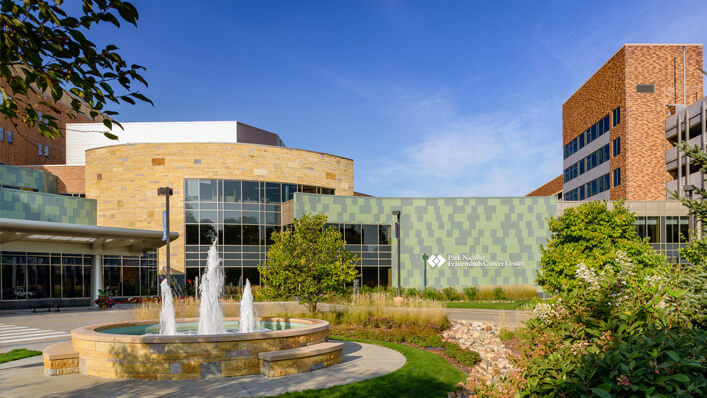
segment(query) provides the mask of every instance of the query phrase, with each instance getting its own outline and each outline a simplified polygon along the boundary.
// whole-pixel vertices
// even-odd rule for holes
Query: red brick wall
[[[57,189],[58,193],[69,193],[74,194],[81,193],[85,193],[85,166],[46,165],[41,166],[26,166],[27,168],[44,170],[57,176]]]
[[[622,170],[622,174],[627,173],[626,183],[628,190],[627,198],[631,200],[664,200],[666,176],[665,165],[665,153],[666,143],[664,129],[664,122],[668,115],[668,104],[677,103],[683,104],[683,51],[681,45],[630,45],[626,47],[626,108],[625,115],[629,132],[627,142],[622,144],[628,154],[628,165],[626,170]],[[687,105],[703,97],[703,73],[697,69],[703,66],[702,45],[687,45],[686,50],[686,83]],[[636,85],[643,83],[654,84],[655,89],[654,93],[636,93]],[[677,79],[677,94],[675,89]]]
[[[555,195],[562,191],[563,185],[564,176],[560,175],[552,180],[526,195],[527,196],[550,196]]]
[[[682,45],[645,45],[627,44],[616,53],[563,104],[563,145],[571,141],[602,117],[621,105],[621,124],[610,128],[610,141],[620,137],[621,143],[621,153],[614,158],[612,144],[610,165],[611,173],[610,199],[647,200],[665,200],[665,153],[664,122],[668,114],[667,105],[675,101],[673,58],[677,63],[678,102],[682,104]],[[702,45],[687,45],[687,99],[688,104],[703,96],[702,74],[697,68],[702,66]],[[641,83],[654,84],[655,92],[651,94],[636,93],[636,85]],[[613,170],[621,168],[621,185],[613,188]]]

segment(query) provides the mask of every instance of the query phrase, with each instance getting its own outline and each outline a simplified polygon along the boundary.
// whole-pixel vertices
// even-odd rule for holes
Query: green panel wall
[[[44,171],[12,166],[0,165],[0,185],[22,188],[36,189],[38,192],[57,193],[57,177],[50,173]]]
[[[540,245],[545,243],[550,235],[545,218],[555,216],[557,212],[556,199],[552,197],[458,198],[385,198],[319,195],[296,193],[294,201],[294,213],[296,218],[305,213],[325,214],[331,223],[389,224],[394,227],[395,219],[392,210],[401,210],[401,283],[403,287],[423,287],[425,267],[427,272],[427,287],[442,288],[448,286],[458,287],[492,285],[535,284],[536,272],[540,259]],[[489,262],[523,262],[524,266],[516,267],[505,266],[501,267],[484,266],[480,267],[450,267],[449,261],[440,267],[431,267],[422,260],[423,253],[445,256],[464,254],[482,256]],[[392,285],[397,287],[397,242],[393,239],[393,268]]]
[[[97,215],[97,202],[93,199],[79,198],[59,195],[4,188],[0,188],[0,218],[7,218],[79,224],[96,225]]]

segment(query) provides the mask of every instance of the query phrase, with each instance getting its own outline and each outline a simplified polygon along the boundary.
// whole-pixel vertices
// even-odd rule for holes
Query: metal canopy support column
[[[92,304],[98,297],[99,290],[104,288],[103,281],[103,270],[101,265],[102,261],[101,262],[102,255],[97,253],[94,256],[92,267],[91,293]]]
[[[676,126],[678,143],[677,141],[677,157],[678,169],[677,188],[677,192],[678,196],[683,197],[682,188],[682,156],[680,147],[682,143],[682,133],[681,126],[682,128],[681,117],[681,113],[678,113],[676,120],[677,125]]]

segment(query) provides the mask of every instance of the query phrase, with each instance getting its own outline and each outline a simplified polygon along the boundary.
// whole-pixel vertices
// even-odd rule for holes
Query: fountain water
[[[225,333],[223,311],[219,299],[222,293],[224,282],[224,276],[221,267],[221,260],[218,255],[216,247],[216,241],[209,250],[207,260],[207,266],[200,282],[200,301],[198,332],[199,335],[206,334],[220,334]]]
[[[166,279],[163,279],[160,285],[161,289],[162,305],[160,319],[160,335],[177,335],[177,330],[173,302],[173,298],[170,286]]]
[[[259,330],[258,318],[254,308],[253,297],[249,280],[247,278],[240,304],[240,311],[239,332],[244,333],[253,332]]]

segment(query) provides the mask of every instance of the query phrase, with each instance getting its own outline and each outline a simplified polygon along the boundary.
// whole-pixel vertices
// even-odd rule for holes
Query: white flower
[[[576,267],[576,272],[575,276],[579,279],[583,280],[586,283],[593,289],[599,289],[599,283],[598,278],[594,271],[590,269],[583,263],[579,263]]]

